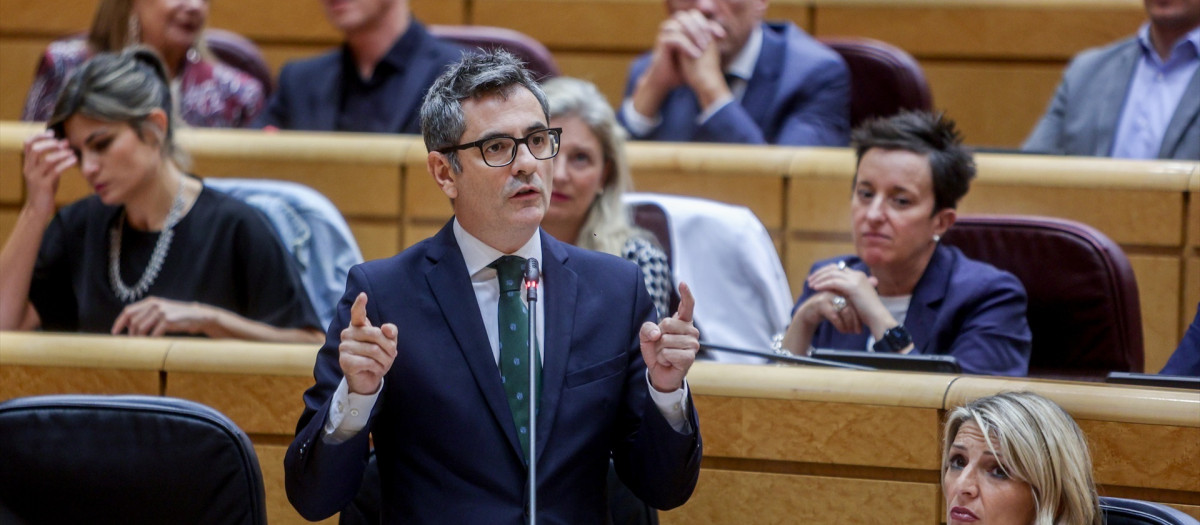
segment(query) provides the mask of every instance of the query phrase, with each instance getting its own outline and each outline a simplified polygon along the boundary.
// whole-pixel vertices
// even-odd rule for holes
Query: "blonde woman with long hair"
[[[999,525],[1102,525],[1102,517],[1092,472],[1092,464],[1084,435],[1072,418],[1054,402],[1031,392],[1007,392],[977,399],[952,411],[947,418],[942,461],[942,486],[946,504],[946,524]]]

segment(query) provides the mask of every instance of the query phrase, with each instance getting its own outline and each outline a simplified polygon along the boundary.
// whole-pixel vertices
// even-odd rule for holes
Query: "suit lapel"
[[[412,27],[408,30],[416,32],[419,36],[419,43],[403,66],[402,70],[397,72],[401,80],[401,86],[396,95],[396,99],[400,102],[397,106],[388,129],[398,133],[403,133],[408,122],[416,110],[417,105],[424,99],[425,92],[433,79],[425,77],[442,72],[437,64],[425,65],[431,52],[429,44],[431,37],[420,24],[414,21]]]
[[[1173,158],[1180,145],[1186,130],[1191,126],[1195,125],[1196,120],[1200,118],[1200,68],[1193,75],[1172,117],[1164,134],[1158,158]]]
[[[493,416],[504,431],[514,454],[522,455],[511,411],[505,399],[504,390],[479,309],[475,294],[461,253],[454,238],[451,221],[436,235],[427,255],[432,265],[426,274],[426,281],[442,312],[444,318]]]
[[[764,127],[768,119],[768,113],[774,102],[773,88],[778,85],[778,79],[782,72],[784,51],[786,44],[785,40],[767,25],[763,23],[762,28],[763,44],[753,73],[747,84],[747,88],[741,100],[735,102],[741,104],[746,111],[760,127]]]
[[[547,443],[549,431],[553,426],[563,387],[570,350],[570,345],[577,299],[577,275],[565,265],[569,257],[563,245],[539,229],[541,235],[544,294],[538,298],[544,300],[545,322],[545,342],[542,378],[543,391],[539,393],[541,397],[538,415],[537,456],[541,457]]]
[[[933,336],[938,307],[945,298],[951,275],[951,255],[948,250],[939,245],[936,249],[925,271],[914,290],[904,324],[917,346],[914,349],[914,354],[931,354],[938,353]]]
[[[310,93],[311,97],[308,103],[302,109],[309,112],[311,121],[309,128],[320,130],[336,130],[337,122],[337,114],[339,109],[341,96],[340,88],[342,77],[342,61],[347,49],[344,44],[342,49],[332,56],[332,60],[326,65],[331,74],[315,76]]]
[[[1112,70],[1108,73],[1097,75],[1096,78],[1107,79],[1094,100],[1101,101],[1123,101],[1119,104],[1101,103],[1092,106],[1096,112],[1097,124],[1094,132],[1096,148],[1092,154],[1099,156],[1110,156],[1119,119],[1125,103],[1136,65],[1141,52],[1135,39],[1124,52],[1118,54],[1109,67]]]

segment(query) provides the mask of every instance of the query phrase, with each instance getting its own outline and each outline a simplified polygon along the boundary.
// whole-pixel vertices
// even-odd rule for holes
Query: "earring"
[[[136,14],[131,14],[128,21],[127,28],[126,45],[135,45],[140,43],[140,21]]]
[[[940,242],[941,237],[937,234],[934,234],[932,238],[934,243],[936,243]]]

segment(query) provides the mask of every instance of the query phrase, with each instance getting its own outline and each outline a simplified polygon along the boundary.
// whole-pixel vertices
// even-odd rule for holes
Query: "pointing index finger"
[[[679,285],[680,303],[676,313],[674,317],[679,320],[686,322],[691,322],[694,308],[695,302],[689,287],[686,283],[681,281]]]
[[[366,306],[368,299],[364,291],[359,293],[350,309],[350,324],[354,327],[367,327],[371,326],[366,313]]]

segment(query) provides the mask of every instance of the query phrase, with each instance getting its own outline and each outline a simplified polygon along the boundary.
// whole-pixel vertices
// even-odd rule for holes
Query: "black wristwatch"
[[[912,338],[908,331],[901,324],[885,331],[882,337],[874,343],[872,349],[876,352],[884,352],[897,353],[908,347],[912,342]]]

